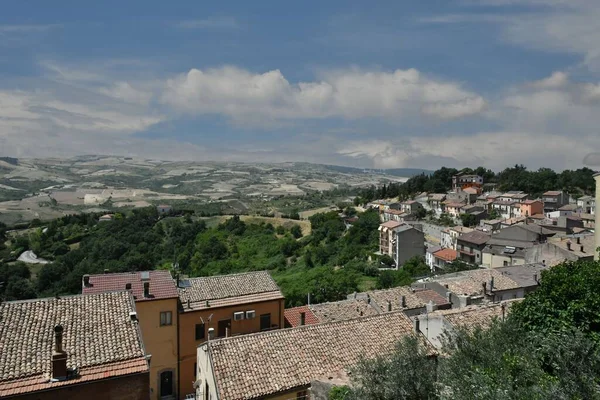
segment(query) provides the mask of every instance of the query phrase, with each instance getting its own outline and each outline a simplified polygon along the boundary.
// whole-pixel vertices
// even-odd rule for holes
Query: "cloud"
[[[62,24],[24,24],[22,25],[0,25],[0,33],[22,33],[43,32],[62,27]]]
[[[194,19],[181,21],[175,24],[180,29],[196,30],[195,29],[203,30],[201,29],[238,29],[239,25],[236,19],[232,17],[211,17],[213,18],[199,19]]]
[[[549,77],[533,82],[532,81],[532,86],[542,89],[549,89],[558,88],[562,87],[567,84],[568,80],[568,74],[560,71],[556,71]]]
[[[195,68],[176,78],[168,80],[162,101],[177,111],[198,115],[209,114],[221,114],[236,120],[253,120],[260,118],[265,121],[307,118],[306,119],[339,117],[351,119],[375,117],[397,120],[410,116],[426,115],[444,119],[456,118],[478,114],[484,109],[485,102],[480,96],[463,88],[457,83],[441,81],[424,76],[415,69],[380,72],[363,71],[355,69],[324,72],[321,81],[290,83],[278,69],[262,73],[256,73],[230,66],[202,71]]]

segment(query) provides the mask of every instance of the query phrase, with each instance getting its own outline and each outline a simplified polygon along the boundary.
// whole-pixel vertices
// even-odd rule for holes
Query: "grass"
[[[375,290],[376,286],[377,278],[373,277],[364,276],[359,283],[358,287],[360,292],[370,291],[371,290]]]
[[[299,225],[304,236],[310,235],[311,231],[311,225],[309,221],[302,221],[282,218],[253,216],[241,215],[240,218],[244,222],[252,224],[269,223],[275,227],[282,226],[286,229],[290,229],[293,225]],[[208,228],[216,226],[224,222],[232,216],[214,216],[212,217],[201,217],[200,219],[204,220]]]

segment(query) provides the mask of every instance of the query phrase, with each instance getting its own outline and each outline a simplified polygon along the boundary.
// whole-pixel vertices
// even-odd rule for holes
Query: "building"
[[[354,299],[366,301],[379,313],[402,311],[408,316],[418,315],[435,309],[447,309],[451,307],[450,302],[447,297],[440,294],[432,290],[424,288],[415,288],[408,286],[403,286],[392,288],[359,293],[348,295],[349,299]]]
[[[339,301],[314,304],[288,309],[284,311],[285,319],[285,327],[295,327],[320,323],[326,323],[376,315],[380,313],[367,299],[356,299],[349,296],[349,299]]]
[[[436,252],[442,249],[442,247],[440,246],[428,245],[426,251],[426,258],[425,256],[426,263],[431,270],[432,271],[434,271],[435,267],[435,259],[433,255]]]
[[[429,195],[428,202],[430,208],[435,214],[438,217],[443,213],[445,212],[444,202],[446,199],[446,194],[434,193]]]
[[[443,336],[450,334],[457,329],[465,329],[472,330],[478,328],[487,328],[495,319],[502,320],[507,316],[511,305],[521,300],[519,299],[496,303],[492,303],[468,306],[464,308],[447,310],[442,310],[418,316],[419,324],[419,330],[436,349],[443,350]]]
[[[569,216],[577,212],[578,210],[577,205],[575,204],[567,204],[562,206],[555,210],[546,212],[546,216],[549,218],[558,218],[564,216]]]
[[[452,177],[452,191],[459,191],[465,189],[468,187],[482,188],[483,184],[483,177],[475,174],[468,174],[460,173]]]
[[[57,399],[65,400],[86,399],[92,400],[99,399],[145,400],[149,398],[149,368],[144,345],[136,317],[136,308],[131,294],[125,291],[98,294],[71,296],[0,303],[0,399],[44,400]]]
[[[168,214],[172,211],[172,207],[170,205],[166,205],[162,204],[164,205],[159,205],[157,206],[157,210],[159,214]]]
[[[444,269],[448,264],[453,262],[458,258],[458,254],[455,249],[448,248],[444,248],[432,254],[434,260],[433,264],[435,269]]]
[[[481,265],[482,261],[482,252],[491,237],[491,235],[485,232],[474,230],[474,231],[460,235],[457,239],[456,249],[458,252],[459,259],[464,262]]]
[[[527,217],[513,217],[502,221],[500,225],[500,229],[503,229],[512,226],[516,225],[525,224],[527,221]]]
[[[474,231],[474,229],[466,227],[460,226],[453,227],[447,228],[441,231],[441,247],[446,248],[450,248],[456,250],[457,239],[460,235]]]
[[[519,204],[520,208],[520,215],[525,217],[529,217],[538,214],[544,214],[544,205],[542,201],[538,200],[525,200]]]
[[[217,340],[211,340],[198,348],[198,374],[196,399],[304,399],[308,398],[311,382],[324,376],[335,376],[352,367],[362,360],[391,353],[397,342],[404,337],[416,334],[413,323],[403,312],[392,312],[379,315],[329,323],[319,324]],[[424,338],[422,342],[433,356],[435,351]]]
[[[499,231],[501,228],[502,219],[495,219],[493,220],[482,220],[478,228],[479,229],[485,232],[491,233]]]
[[[462,213],[461,210],[465,205],[465,203],[446,201],[444,204],[445,213],[449,215],[454,218],[459,218]]]
[[[556,233],[536,224],[525,224],[521,225],[516,225],[503,229],[492,235],[486,246],[482,252],[482,265],[489,268],[495,268],[503,266],[507,266],[525,264],[527,250],[533,248],[535,245],[546,242],[548,238],[554,236]]]
[[[591,196],[584,195],[584,196],[579,197],[576,202],[577,206],[578,212],[583,213],[591,214],[592,212],[592,205],[594,198]]]
[[[515,200],[506,200],[496,199],[492,204],[492,210],[498,213],[502,219],[509,219],[517,216],[516,214],[516,210],[520,211],[520,203]]]
[[[562,191],[547,191],[542,195],[542,200],[544,204],[544,212],[547,213],[554,211],[557,211],[561,207],[565,205],[569,204],[569,198],[568,194]]]
[[[196,349],[208,339],[211,333],[215,339],[278,329],[284,327],[284,297],[279,288],[268,272],[261,271],[227,275],[196,278],[181,281],[178,289],[181,305],[179,320],[180,372],[180,393],[184,396],[195,392],[194,385],[196,374]]]
[[[98,219],[98,222],[108,222],[113,220],[114,218],[115,217],[111,214],[106,214],[102,216]]]
[[[402,202],[400,205],[402,211],[408,214],[415,214],[420,211],[423,207],[420,202],[419,202],[415,200],[410,200],[408,201]]]
[[[409,259],[416,256],[425,256],[425,240],[423,231],[414,226],[394,221],[389,221],[380,225],[379,229],[380,233],[380,254],[385,254],[390,256],[394,261],[397,268],[401,266]]]
[[[178,293],[175,282],[168,271],[144,271],[146,272],[112,273],[96,275],[83,275],[82,290],[83,295],[123,291],[127,291],[131,293],[135,302],[138,320],[146,350],[151,355],[150,370],[150,399],[176,398],[177,394],[176,384],[178,375]]]

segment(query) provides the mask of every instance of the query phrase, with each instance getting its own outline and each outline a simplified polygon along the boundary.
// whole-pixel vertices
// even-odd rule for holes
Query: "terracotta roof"
[[[508,315],[511,306],[523,299],[513,299],[500,303],[493,303],[481,305],[474,305],[456,309],[436,311],[434,313],[430,313],[430,316],[439,315],[443,316],[454,328],[466,328],[470,330],[476,329],[477,327],[486,328],[490,325],[494,318],[502,319],[503,315],[502,306],[504,303],[505,309],[505,315]]]
[[[449,230],[454,231],[458,233],[463,234],[469,233],[474,231],[474,229],[468,227],[460,226],[457,226],[449,228]]]
[[[526,200],[521,203],[521,204],[532,205],[530,204],[538,203],[542,203],[542,201],[538,200]]]
[[[279,288],[271,276],[267,271],[259,271],[225,275],[213,276],[188,279],[191,287],[183,288],[179,288],[179,296],[184,307],[184,311],[190,310],[186,306],[189,299],[191,306],[191,310],[193,310],[257,302],[283,298]],[[206,306],[207,300],[209,304]]]
[[[564,205],[557,209],[560,211],[574,211],[578,209],[578,206],[575,204],[568,204]]]
[[[309,307],[305,305],[305,306],[296,307],[283,310],[286,323],[286,327],[288,325],[294,327],[300,326],[301,318],[300,316],[303,311],[305,314],[305,325],[311,325],[316,324],[320,322],[316,315],[313,313]]]
[[[467,295],[469,296],[481,294],[483,289],[482,284],[484,281],[488,285],[487,290],[489,290],[489,281],[494,277],[494,290],[500,291],[514,289],[520,287],[517,283],[500,272],[494,269],[480,269],[476,270],[466,271],[445,275],[440,278],[433,280],[443,285],[448,285],[448,289],[457,295]]]
[[[365,300],[360,300],[351,299],[334,302],[311,304],[309,307],[314,314],[321,323],[340,321],[361,317],[371,316],[379,314],[377,310]]]
[[[595,252],[596,245],[594,235],[583,235],[579,237],[580,243],[581,244],[577,244],[577,238],[573,237],[550,238],[549,242],[559,247],[563,250],[568,252],[580,258],[593,257]],[[568,245],[569,241],[571,244],[571,250],[568,250]],[[583,246],[584,251],[582,253],[581,248]]]
[[[465,204],[466,203],[462,203],[449,201],[450,202],[446,202],[445,205],[447,207],[460,208],[464,206]]]
[[[531,216],[528,218],[539,219],[544,219],[548,218],[544,215],[546,214],[535,214]]]
[[[470,187],[463,189],[463,193],[464,192],[471,194],[476,194],[480,192],[477,189]]]
[[[475,230],[471,232],[460,235],[457,239],[458,240],[469,243],[479,245],[486,243],[491,237],[491,235],[487,234],[487,233]]]
[[[136,301],[143,301],[160,300],[172,298],[176,298],[179,296],[176,285],[169,271],[161,270],[154,271],[104,274],[92,275],[89,276],[89,286],[82,285],[82,294],[90,294],[125,290],[128,283],[131,283],[131,291]],[[141,275],[145,273],[148,274],[150,286],[150,297],[144,297],[144,282]]]
[[[552,196],[557,196],[562,194],[562,191],[548,191],[544,193],[543,194],[543,195]]]
[[[420,294],[419,293],[424,290],[414,289],[409,286],[401,286],[401,287],[379,290],[361,293],[362,296],[368,295],[372,299],[382,312],[387,312],[387,305],[389,300],[392,306],[392,312],[394,311],[421,308],[425,307],[430,300],[434,300],[437,305],[442,305],[447,304],[447,300],[441,296],[437,298],[428,293]],[[406,306],[402,308],[402,295],[405,298]]]
[[[404,224],[402,222],[394,221],[388,221],[381,224],[380,223],[380,227],[391,229],[394,229]]]
[[[449,248],[445,248],[433,253],[433,257],[442,259],[442,260],[450,262],[455,260],[458,256],[458,253],[454,250]]]
[[[445,199],[447,195],[445,194],[438,194],[434,193],[429,195],[429,200],[436,201],[441,201]]]
[[[0,397],[12,394],[51,389],[57,386],[75,384],[86,381],[148,371],[148,366],[138,324],[131,320],[130,313],[135,311],[134,300],[129,292],[117,292],[11,302],[0,304],[0,377]],[[54,327],[59,324],[63,326],[63,347],[68,356],[67,368],[79,368],[80,377],[57,383],[49,382],[51,371],[51,358],[55,342]]]
[[[206,344],[210,357],[219,397],[230,400],[257,399],[308,386],[312,380],[330,373],[337,373],[355,365],[361,360],[390,353],[401,338],[413,334],[413,322],[401,312],[396,312],[344,321],[293,328],[233,337],[211,341]],[[433,348],[423,340],[423,344],[433,354]]]

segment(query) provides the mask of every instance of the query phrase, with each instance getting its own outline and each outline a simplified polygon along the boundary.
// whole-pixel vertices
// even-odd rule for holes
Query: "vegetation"
[[[539,289],[512,308],[506,319],[496,319],[488,329],[457,328],[452,334],[446,334],[443,339],[443,356],[431,359],[415,337],[406,337],[391,355],[362,361],[350,373],[352,384],[348,387],[338,387],[330,394],[330,399],[342,400],[451,399],[528,399],[600,399],[600,326],[598,322],[600,303],[595,292],[600,274],[600,263],[588,261],[561,264],[543,272]]]

